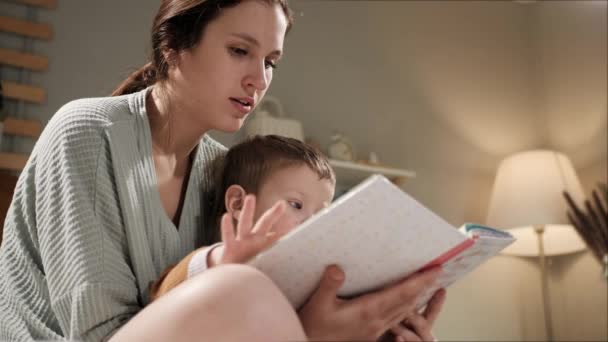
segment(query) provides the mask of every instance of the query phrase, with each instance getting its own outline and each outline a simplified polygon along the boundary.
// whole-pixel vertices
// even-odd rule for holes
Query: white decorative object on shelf
[[[378,165],[380,162],[378,156],[375,152],[370,152],[368,160],[369,163],[373,165]]]
[[[287,118],[283,110],[283,107],[278,99],[267,95],[257,107],[247,125],[245,130],[247,136],[262,135],[269,135],[273,134],[298,139],[296,140],[304,141],[304,135],[301,123],[295,119]]]
[[[352,143],[348,138],[343,135],[339,133],[335,133],[331,138],[331,142],[328,148],[328,153],[329,157],[337,160],[348,161],[355,161],[355,154],[354,147]]]

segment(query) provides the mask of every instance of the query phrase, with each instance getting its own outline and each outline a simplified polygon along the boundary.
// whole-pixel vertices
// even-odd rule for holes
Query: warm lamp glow
[[[517,241],[503,251],[504,254],[523,256],[538,256],[539,252],[536,234],[532,227],[542,225],[545,229],[543,236],[544,247],[546,256],[565,254],[583,250],[587,247],[569,222],[566,215],[568,208],[562,192],[567,191],[577,203],[582,205],[585,197],[580,183],[570,160],[564,155],[557,152],[545,150],[536,150],[515,154],[503,160],[499,166],[492,194],[487,220],[488,225],[499,228],[506,229],[516,237]]]
[[[492,194],[487,221],[488,225],[508,230],[518,240],[503,250],[503,254],[539,257],[546,336],[547,340],[553,341],[552,317],[546,263],[546,256],[565,254],[584,250],[586,245],[572,226],[567,221],[567,203],[562,193],[566,190],[577,204],[582,204],[584,197],[583,191],[575,171],[569,159],[564,154],[545,150],[537,150],[516,154],[503,160],[499,166]]]

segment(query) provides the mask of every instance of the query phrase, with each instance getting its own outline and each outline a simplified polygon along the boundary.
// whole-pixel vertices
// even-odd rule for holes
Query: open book
[[[376,175],[370,177],[279,240],[275,244],[252,259],[249,263],[270,277],[284,293],[294,307],[299,308],[316,288],[327,265],[336,264],[343,268],[346,275],[345,282],[337,294],[341,296],[352,296],[379,289],[422,269],[442,264],[444,270],[435,288],[431,288],[418,298],[418,308],[422,308],[438,288],[446,287],[497,253],[515,240],[509,233],[473,224],[466,224],[460,229],[455,228],[382,176]]]

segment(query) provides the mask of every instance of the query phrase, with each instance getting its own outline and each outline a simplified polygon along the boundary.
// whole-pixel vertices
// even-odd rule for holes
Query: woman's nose
[[[258,91],[264,91],[268,88],[270,81],[269,77],[266,72],[267,70],[264,62],[260,63],[254,63],[249,73],[245,79],[246,84],[244,85],[248,88],[252,87]]]

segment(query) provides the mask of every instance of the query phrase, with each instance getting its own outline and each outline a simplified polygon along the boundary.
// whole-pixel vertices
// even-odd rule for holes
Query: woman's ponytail
[[[129,94],[137,92],[146,88],[154,84],[157,80],[157,72],[152,62],[150,62],[138,70],[133,73],[125,80],[112,92],[111,96],[117,96]]]

